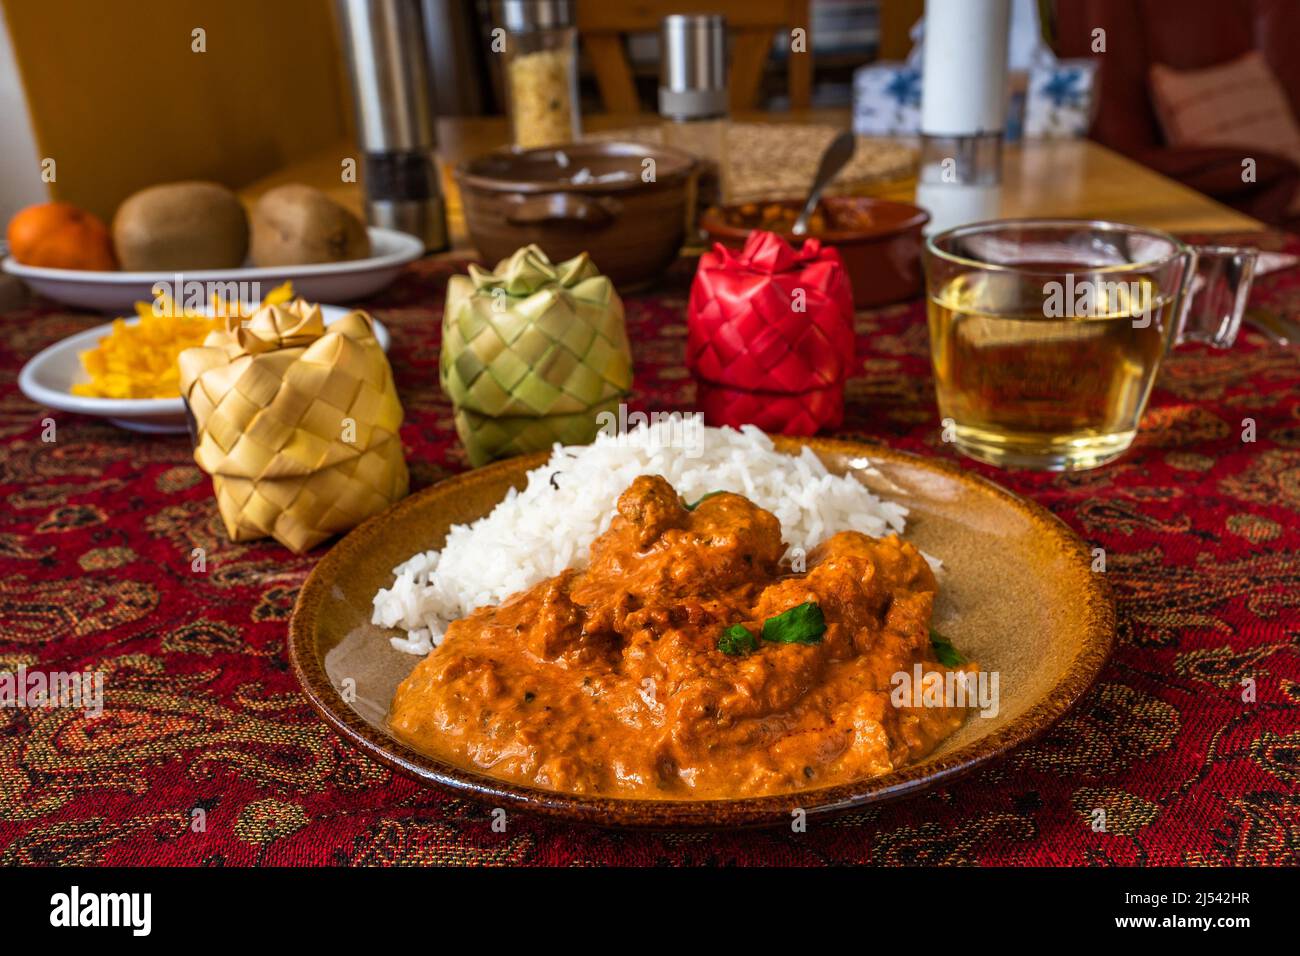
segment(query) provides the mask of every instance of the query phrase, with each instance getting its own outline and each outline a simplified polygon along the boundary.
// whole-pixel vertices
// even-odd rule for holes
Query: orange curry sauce
[[[937,582],[918,550],[894,536],[879,540],[852,531],[835,534],[810,553],[806,574],[783,573],[781,531],[776,517],[735,493],[714,494],[689,511],[663,477],[641,476],[621,495],[610,529],[593,543],[589,568],[565,573],[452,623],[444,640],[398,687],[389,717],[394,733],[420,750],[496,778],[557,791],[628,798],[717,799],[774,794],[843,783],[884,773],[926,754],[961,724],[967,711],[959,707],[895,707],[890,698],[891,676],[920,662],[926,671],[944,672],[930,645],[929,625]],[[755,651],[730,656],[718,648],[719,635],[738,622],[759,636],[764,620],[810,600],[821,606],[826,628],[818,643],[780,643],[759,639]]]

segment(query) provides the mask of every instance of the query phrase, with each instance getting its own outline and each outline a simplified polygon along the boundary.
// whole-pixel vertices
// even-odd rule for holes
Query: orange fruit
[[[18,212],[8,223],[7,237],[11,253],[19,263],[40,267],[103,271],[117,268],[109,230],[100,218],[69,203],[53,202],[30,206]]]

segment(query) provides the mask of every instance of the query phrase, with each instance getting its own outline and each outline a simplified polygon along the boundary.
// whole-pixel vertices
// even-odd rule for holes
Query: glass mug
[[[1000,466],[1072,471],[1100,466],[1124,453],[1133,441],[1162,357],[1174,344],[1193,340],[1227,348],[1237,336],[1256,263],[1257,250],[1214,246],[1192,247],[1163,232],[1107,222],[1071,220],[1007,220],[963,225],[928,238],[924,252],[929,330],[940,417],[947,437],[966,455]]]

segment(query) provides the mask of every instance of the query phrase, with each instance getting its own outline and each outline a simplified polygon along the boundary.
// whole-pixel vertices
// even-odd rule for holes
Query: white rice
[[[788,553],[797,548],[807,552],[835,531],[855,530],[877,537],[904,530],[907,508],[879,498],[853,477],[832,475],[809,448],[797,456],[777,452],[769,438],[756,427],[694,429],[694,442],[683,448],[681,423],[660,422],[622,434],[600,434],[591,446],[555,447],[549,462],[530,472],[523,492],[511,491],[491,513],[469,525],[452,526],[441,552],[433,550],[418,554],[393,569],[394,584],[374,595],[373,624],[404,630],[407,637],[391,639],[395,649],[423,656],[440,642],[449,623],[480,606],[494,604],[568,568],[585,566],[591,541],[608,528],[619,496],[639,474],[660,474],[689,502],[717,489],[741,493],[779,518]]]

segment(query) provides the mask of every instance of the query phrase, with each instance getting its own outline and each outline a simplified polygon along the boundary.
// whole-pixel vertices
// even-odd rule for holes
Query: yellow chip
[[[177,358],[184,349],[202,345],[209,332],[224,326],[224,320],[177,310],[169,297],[161,296],[158,303],[136,302],[137,322],[131,325],[122,319],[115,319],[109,334],[101,338],[94,349],[80,353],[80,360],[92,381],[73,385],[71,391],[79,396],[106,398],[172,398],[180,396]],[[263,298],[262,304],[277,304],[293,299],[292,284],[287,282],[274,289]]]

